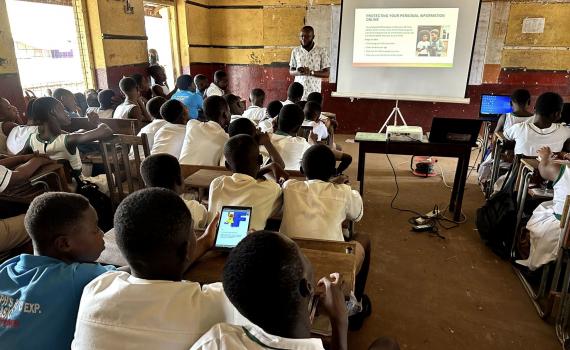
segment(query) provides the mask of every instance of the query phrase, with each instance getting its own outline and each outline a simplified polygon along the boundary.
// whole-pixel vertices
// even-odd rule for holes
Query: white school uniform
[[[208,212],[205,206],[195,200],[185,198],[185,193],[181,197],[185,203],[191,214],[193,223],[193,227],[195,230],[198,229],[200,230],[205,229],[208,223]]]
[[[207,97],[214,96],[222,96],[225,94],[224,90],[223,90],[216,85],[216,84],[212,82],[205,92],[205,96]]]
[[[530,239],[530,253],[528,259],[515,261],[519,264],[526,266],[531,270],[535,270],[541,266],[555,260],[556,259],[563,233],[560,224],[560,219],[563,212],[567,195],[570,193],[570,169],[566,166],[562,166],[560,174],[554,185],[554,195],[553,200],[541,203],[534,211],[526,226],[529,231]]]
[[[7,149],[10,154],[14,155],[19,153],[23,150],[27,143],[30,136],[31,135],[38,132],[38,126],[19,125],[19,126],[14,127],[8,136],[6,141],[7,145]]]
[[[534,123],[521,123],[514,125],[504,133],[505,138],[509,140],[515,141],[515,154],[522,154],[526,156],[536,156],[538,149],[544,146],[547,146],[551,148],[552,152],[558,152],[562,151],[564,144],[570,137],[570,128],[558,123],[553,123],[550,128],[542,129],[538,128]]]
[[[286,170],[300,170],[302,158],[306,150],[311,147],[307,140],[302,137],[285,135],[276,133],[270,134],[271,142],[284,161]],[[267,151],[261,151],[265,161],[269,156]]]
[[[288,99],[284,101],[281,101],[283,106],[292,104],[296,104],[295,103]]]
[[[265,118],[266,112],[266,108],[263,108],[255,105],[251,105],[243,114],[243,117],[250,119],[253,123],[254,122],[256,126],[261,120]]]
[[[162,119],[153,119],[150,123],[143,127],[137,135],[139,138],[143,134],[147,135],[149,150],[152,150],[154,143],[154,138],[159,129],[167,123],[167,121]],[[144,150],[142,146],[139,146],[139,154],[143,159],[144,155]],[[134,152],[131,148],[130,157],[134,157]]]
[[[524,117],[516,116],[515,114],[511,113],[507,113],[505,116],[505,120],[503,128],[503,132],[507,131],[508,130],[513,126],[520,123],[533,123],[534,121],[534,116],[528,117]]]
[[[5,191],[9,184],[12,175],[12,171],[6,167],[2,165],[0,165],[0,193],[4,191]]]
[[[308,127],[312,127],[312,130],[315,135],[317,135],[317,141],[320,141],[329,137],[328,129],[325,124],[321,121],[316,122],[309,120],[305,120],[302,125],[303,126]]]
[[[239,324],[242,318],[225,296],[221,283],[207,284],[201,287],[198,283],[186,281],[177,282],[158,280],[148,280],[137,278],[125,272],[113,271],[102,275],[90,282],[84,289],[79,308],[72,349],[92,350],[121,349],[177,349],[188,349],[206,332],[214,325],[220,322]]]
[[[342,229],[342,222],[347,219],[359,222],[363,215],[363,203],[360,194],[349,186],[344,184],[335,184],[318,180],[301,181],[293,179],[286,181],[283,185],[283,216],[280,231],[290,237],[339,241],[344,241]],[[299,222],[303,222],[302,230],[300,230]]]
[[[268,133],[273,133],[274,131],[273,124],[274,126],[274,121],[276,121],[278,117],[273,118],[269,118],[268,116],[268,118],[261,120],[258,124],[258,128],[261,132]]]
[[[133,108],[137,106],[137,105],[128,100],[125,100],[125,102],[117,106],[114,112],[113,113],[113,118],[116,119],[129,119],[129,114]]]
[[[272,335],[265,332],[259,327],[254,325],[242,326],[231,325],[226,323],[221,323],[213,327],[196,342],[190,350],[252,350],[275,349],[314,350],[324,350],[322,340],[318,338],[298,339],[285,338]]]
[[[185,131],[187,126],[179,124],[175,124],[167,122],[155,133],[154,137],[153,146],[151,150],[151,154],[166,153],[172,155],[177,158],[179,158],[184,140]]]
[[[67,160],[70,164],[72,169],[81,173],[82,168],[82,164],[79,150],[76,147],[74,153],[72,153],[68,150],[67,141],[68,134],[60,134],[53,140],[49,141],[41,140],[39,137],[39,133],[35,133],[30,136],[29,141],[29,146],[32,151],[47,155],[51,160]]]
[[[250,225],[250,229],[257,230],[262,230],[265,228],[267,219],[276,214],[280,211],[282,204],[282,192],[280,186],[275,182],[271,180],[259,180],[247,175],[239,173],[235,173],[231,176],[221,176],[215,179],[211,184],[209,190],[209,214],[211,218],[225,206],[239,206],[252,207],[252,211]]]
[[[229,137],[223,128],[217,123],[213,121],[203,122],[196,120],[190,120],[187,125],[183,144],[180,157],[180,163],[192,165],[216,166],[220,165],[223,153],[223,148]]]

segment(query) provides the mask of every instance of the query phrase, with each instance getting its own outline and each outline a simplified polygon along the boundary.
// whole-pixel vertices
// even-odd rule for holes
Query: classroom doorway
[[[36,1],[6,0],[7,10],[15,48],[20,79],[23,89],[33,91],[38,97],[50,94],[47,91],[62,87],[75,92],[85,92],[86,86],[78,42],[78,35],[72,2],[60,1],[55,4],[51,1]]]
[[[172,90],[175,85],[175,79],[177,72],[175,62],[175,53],[176,38],[174,24],[175,14],[173,6],[163,5],[150,2],[144,2],[145,16],[145,28],[148,39],[147,43],[149,52],[152,50],[156,51],[157,55],[155,58],[157,64],[162,65],[165,69],[167,77],[167,83]],[[155,62],[149,58],[151,64]]]

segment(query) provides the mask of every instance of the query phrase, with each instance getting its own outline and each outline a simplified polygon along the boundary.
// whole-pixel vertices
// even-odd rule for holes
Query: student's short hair
[[[98,93],[94,90],[89,90],[87,91],[86,92],[86,99],[88,107],[100,107],[100,103],[98,100]]]
[[[525,89],[516,89],[511,95],[511,101],[521,106],[525,106],[529,103],[531,99],[531,95],[529,91]]]
[[[52,97],[41,97],[36,99],[33,103],[31,110],[32,111],[31,116],[32,114],[34,120],[40,122],[46,122],[48,119],[49,113],[61,102],[56,99]]]
[[[67,95],[72,95],[74,94],[70,91],[64,88],[58,88],[54,90],[52,94],[52,97],[60,101],[61,101],[64,96]]]
[[[141,74],[137,73],[130,76],[130,77],[136,81],[138,87],[142,86],[144,79],[147,79]]]
[[[273,100],[275,101],[271,101],[267,106],[267,111],[268,115],[272,118],[274,118],[278,116],[283,106],[282,102],[278,100]]]
[[[223,97],[227,103],[228,105],[232,105],[237,103],[241,101],[241,99],[240,97],[233,94],[225,94],[227,95],[223,95]]]
[[[187,74],[182,74],[184,75],[179,76],[176,81],[176,86],[181,90],[189,90],[193,82],[192,76]]]
[[[114,91],[110,89],[106,89],[101,91],[98,93],[98,99],[101,108],[106,109],[112,108],[113,103],[112,99],[115,95]]]
[[[167,100],[160,108],[160,114],[164,120],[168,122],[173,123],[177,122],[183,116],[184,112],[184,108],[185,108],[183,103],[177,100]]]
[[[238,119],[230,123],[228,129],[228,133],[230,137],[243,134],[252,136],[256,135],[256,130],[257,130],[255,125],[252,121],[247,118],[238,118]]]
[[[224,155],[232,170],[243,168],[248,166],[253,154],[259,155],[259,146],[252,136],[245,134],[240,134],[230,138],[224,145]]]
[[[126,93],[134,90],[138,88],[137,82],[132,78],[130,77],[124,77],[119,81],[119,86],[122,92]]]
[[[161,96],[157,96],[152,98],[146,103],[146,107],[147,111],[150,115],[156,119],[162,119],[160,112],[162,105],[168,101],[163,97]]]
[[[430,32],[430,33],[435,34],[439,36],[440,32],[438,29],[432,29]]]
[[[287,133],[296,132],[302,124],[304,120],[304,114],[302,109],[298,106],[294,104],[284,105],[279,114],[278,121],[278,128],[279,130]]]
[[[222,70],[219,70],[214,73],[214,79],[215,81],[219,81],[227,77],[227,73],[226,72]]]
[[[314,28],[311,26],[305,26],[300,30],[303,31],[312,31],[314,34]]]
[[[312,113],[316,113],[320,115],[321,111],[322,113],[322,108],[320,104],[316,102],[310,101],[308,101],[305,106],[305,110],[312,114]]]
[[[288,97],[291,101],[295,99],[301,99],[304,93],[304,89],[303,85],[298,82],[294,82],[289,85],[288,90]]]
[[[191,214],[183,200],[173,191],[160,188],[147,188],[132,193],[119,204],[114,217],[114,223],[117,245],[131,267],[136,269],[139,261],[147,265],[153,257],[176,244],[183,242],[189,234],[193,234]]]
[[[319,92],[311,92],[307,97],[307,102],[311,102],[310,101],[318,103],[320,105],[324,104],[323,103],[323,97],[321,93]]]
[[[203,111],[205,116],[207,120],[212,121],[216,121],[225,109],[228,108],[228,104],[223,97],[214,95],[207,97],[203,104]]]
[[[149,75],[153,77],[161,71],[165,69],[161,66],[157,64],[156,64],[148,67],[148,71]]]
[[[318,180],[327,181],[336,174],[336,163],[335,156],[331,149],[328,146],[321,144],[310,146],[304,154],[302,160],[302,168],[304,173],[309,180],[318,179]]]
[[[28,120],[32,120],[34,119],[33,112],[33,103],[38,99],[35,97],[31,97],[28,102],[26,106],[26,108],[25,115]]]
[[[303,263],[300,256],[299,251],[294,242],[279,233],[267,231],[257,231],[246,236],[230,253],[223,270],[223,288],[228,298],[240,313],[250,321],[269,332],[294,323],[298,316],[299,304],[303,298],[300,292],[301,281],[304,277]]]
[[[48,192],[35,197],[30,205],[25,217],[25,228],[36,246],[41,249],[49,248],[57,237],[67,233],[73,234],[77,231],[72,228],[82,219],[83,213],[89,208],[90,204],[86,198],[78,194],[63,192]]]
[[[141,175],[146,186],[149,187],[158,187],[171,190],[175,190],[176,186],[181,184],[181,168],[177,158],[169,154],[163,153],[155,154],[145,158],[141,164],[140,169]]]
[[[251,90],[250,95],[251,97],[260,98],[264,98],[266,94],[265,93],[261,88],[255,88]]]
[[[549,117],[556,113],[561,112],[564,106],[564,102],[562,98],[559,94],[552,92],[546,92],[539,96],[536,102],[535,107],[536,114],[540,115],[544,117]]]
[[[197,83],[199,81],[206,80],[208,79],[205,75],[201,74],[197,74],[194,78],[194,82]]]

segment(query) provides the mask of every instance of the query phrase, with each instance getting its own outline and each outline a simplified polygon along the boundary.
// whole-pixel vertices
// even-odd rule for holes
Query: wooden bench
[[[132,119],[120,119],[104,118],[100,118],[101,122],[107,125],[112,129],[115,134],[132,135],[136,135],[140,130],[141,126],[138,120]],[[88,121],[88,118],[71,118],[71,124],[63,128],[66,132],[74,132],[80,130],[93,130],[97,126]]]

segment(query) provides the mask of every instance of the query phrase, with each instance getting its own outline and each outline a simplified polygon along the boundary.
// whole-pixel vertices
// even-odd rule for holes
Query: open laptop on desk
[[[432,120],[431,132],[429,134],[429,142],[434,143],[451,143],[468,144],[475,147],[481,127],[483,121],[476,119],[439,118],[437,117]]]
[[[483,94],[481,97],[480,111],[479,115],[479,119],[483,121],[488,121],[493,122],[498,121],[500,116],[508,113],[512,113],[511,97],[507,95],[497,95]]]

